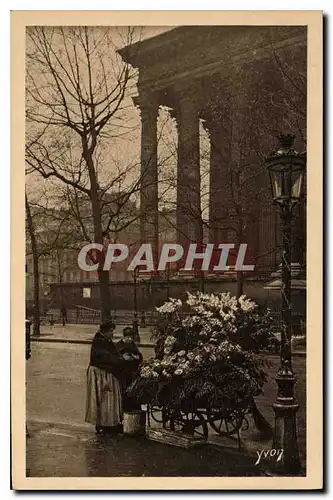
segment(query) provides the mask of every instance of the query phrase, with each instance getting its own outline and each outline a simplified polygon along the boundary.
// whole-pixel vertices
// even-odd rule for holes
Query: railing
[[[66,323],[73,324],[99,324],[101,321],[101,314],[99,310],[79,305],[74,305],[66,309],[67,317]],[[133,323],[134,315],[134,310],[112,310],[111,315],[115,323],[119,325],[130,325]],[[155,325],[158,318],[158,313],[154,310],[147,311],[138,311],[137,318],[140,327]],[[305,334],[305,324],[304,319],[300,313],[292,313],[292,323],[293,335]],[[62,323],[62,315],[60,309],[51,309],[46,315],[42,317],[42,324]],[[272,315],[274,319],[273,329],[278,333],[280,332],[280,312],[273,312]]]
[[[67,322],[70,323],[93,324],[97,324],[101,322],[101,314],[100,310],[98,310],[84,306],[77,305],[73,308],[68,310],[67,317]]]

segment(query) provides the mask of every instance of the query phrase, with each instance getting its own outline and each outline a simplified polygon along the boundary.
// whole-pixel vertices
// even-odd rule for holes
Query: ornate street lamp
[[[299,153],[292,148],[296,136],[286,135],[279,136],[280,146],[279,150],[272,153],[264,160],[270,177],[273,200],[279,206],[282,229],[282,275],[281,298],[281,343],[280,366],[276,378],[278,389],[277,397],[273,406],[275,413],[275,426],[273,448],[278,449],[283,449],[283,459],[277,465],[281,472],[288,474],[297,474],[300,470],[300,463],[297,439],[296,416],[299,406],[296,401],[294,393],[295,378],[292,366],[291,337],[292,330],[291,279],[291,227],[293,207],[300,201],[306,161],[306,153]]]

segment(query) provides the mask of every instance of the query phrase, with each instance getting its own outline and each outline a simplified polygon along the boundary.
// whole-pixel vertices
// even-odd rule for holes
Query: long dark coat
[[[90,365],[104,370],[108,372],[113,374],[118,380],[122,379],[124,375],[125,363],[115,345],[112,340],[104,336],[101,332],[97,332],[93,340],[91,348],[90,359]]]

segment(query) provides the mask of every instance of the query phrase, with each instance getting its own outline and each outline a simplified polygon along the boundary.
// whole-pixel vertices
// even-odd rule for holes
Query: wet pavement
[[[109,477],[130,476],[134,477],[153,476],[254,476],[264,475],[262,471],[255,463],[255,459],[241,452],[236,453],[206,444],[190,450],[179,448],[150,441],[142,437],[131,437],[123,435],[102,437],[96,436],[92,433],[86,433],[81,430],[56,428],[40,429],[30,425],[31,438],[27,440],[27,477]]]
[[[31,475],[45,476],[66,475],[70,476],[99,475],[118,475],[122,470],[121,475],[155,475],[173,475],[186,474],[183,468],[189,464],[190,475],[230,475],[230,471],[243,470],[239,475],[244,475],[244,467],[252,474],[253,457],[243,465],[242,460],[243,452],[238,452],[236,442],[232,443],[232,453],[225,448],[231,443],[230,439],[226,442],[212,431],[210,438],[224,447],[217,451],[188,451],[148,441],[139,441],[126,437],[109,438],[104,442],[97,442],[92,427],[84,423],[86,371],[89,359],[90,346],[81,344],[41,343],[35,341],[32,345],[32,357],[27,364],[27,421],[32,435],[27,444],[27,460]],[[298,432],[301,457],[305,459],[306,386],[305,373],[306,359],[302,357],[295,357],[294,366],[297,378],[296,393],[300,408],[298,415]],[[268,381],[261,396],[257,398],[259,408],[271,425],[275,422],[272,404],[276,396],[276,387],[275,378],[279,361],[277,357],[271,357],[271,366],[268,370]],[[154,355],[153,348],[142,348],[144,359]],[[271,443],[254,442],[253,451],[270,445]],[[173,464],[174,457],[184,457],[178,462]],[[50,429],[49,423],[55,424],[57,428]],[[244,441],[248,442],[248,435],[244,435]],[[115,464],[120,461],[119,470]],[[65,432],[60,425],[65,424]],[[146,471],[144,463],[149,463]],[[198,472],[201,463],[202,473]],[[237,458],[235,463],[234,454]]]
[[[27,383],[26,402],[28,420],[43,420],[53,422],[70,422],[76,424],[84,424],[86,388],[86,373],[89,361],[90,351],[90,345],[75,344],[45,343],[33,342],[32,347],[32,358],[26,363]],[[154,350],[150,348],[141,348],[144,359],[154,355]]]

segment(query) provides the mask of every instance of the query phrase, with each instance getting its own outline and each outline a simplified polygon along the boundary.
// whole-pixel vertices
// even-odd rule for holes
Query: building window
[[[85,287],[83,289],[83,298],[91,298],[91,288]]]

